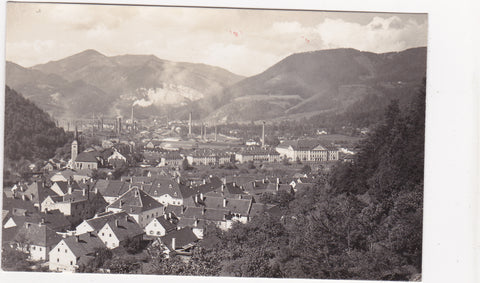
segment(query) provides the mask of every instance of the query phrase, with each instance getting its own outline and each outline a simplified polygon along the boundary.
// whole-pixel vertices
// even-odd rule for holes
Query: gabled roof
[[[124,194],[118,199],[107,207],[112,208],[118,208],[123,210],[129,213],[134,213],[136,214],[153,209],[163,207],[163,205],[158,202],[150,196],[143,191],[136,187],[132,187],[131,189]]]
[[[127,215],[121,218],[109,219],[107,222],[100,230],[104,227],[108,225],[119,241],[123,241],[129,238],[132,238],[144,234],[144,230],[140,226],[132,217]]]
[[[225,221],[226,219],[226,215],[228,215],[229,211],[225,209],[203,208],[205,207],[187,207],[185,211],[182,219],[184,218],[197,219],[201,219],[211,221]]]
[[[160,238],[163,244],[167,246],[169,250],[173,251],[172,244],[172,239],[175,238],[175,243],[176,249],[182,248],[186,248],[189,245],[193,245],[198,239],[194,233],[192,232],[191,228],[185,227],[187,228],[181,228],[183,229],[173,231]]]
[[[63,238],[54,231],[54,230],[50,228],[46,225],[33,224],[26,222],[21,227],[20,226],[16,235],[13,240],[17,242],[22,242],[38,246],[49,247],[57,244]]]
[[[68,191],[69,186],[71,186],[72,190],[79,190],[80,188],[79,184],[77,182],[73,181],[74,182],[64,181],[57,181],[52,184],[52,186],[56,184],[60,189],[63,193],[64,194],[66,194]]]
[[[101,157],[101,155],[99,152],[95,151],[85,152],[86,151],[79,153],[75,160],[75,162],[98,162],[98,161],[97,157]]]
[[[250,211],[249,216],[252,217],[258,216],[272,208],[276,206],[271,204],[257,203],[253,203]]]
[[[283,184],[269,183],[267,186],[266,191],[274,192],[278,191],[282,191],[291,192],[292,188],[289,184]]]
[[[105,214],[89,219],[83,221],[87,223],[88,224],[93,228],[95,232],[97,232],[102,228],[110,221],[117,219],[123,219],[129,215],[125,212],[120,212],[116,213],[103,213]]]
[[[245,156],[248,155],[279,155],[279,153],[273,149],[269,148],[268,149],[260,147],[253,146],[249,146],[249,147],[242,148],[237,154],[240,154]]]
[[[18,225],[13,227],[6,228],[2,228],[2,244],[10,242],[14,239],[19,229]]]
[[[102,194],[103,195],[109,197],[117,197],[123,194],[128,191],[129,187],[129,184],[125,182],[121,181],[113,180],[109,180],[107,186],[105,187],[100,187],[99,189]]]
[[[3,203],[2,210],[6,210],[10,211],[14,215],[19,213],[23,215],[23,212],[28,212],[33,213],[38,211],[38,210],[31,201],[27,200],[24,200],[20,198],[3,198]]]
[[[69,248],[72,252],[77,258],[89,254],[93,253],[97,248],[101,248],[105,247],[105,246],[95,233],[86,233],[81,235],[71,236],[63,239],[64,242]]]
[[[161,216],[159,217],[156,218],[156,219],[163,227],[167,232],[169,231],[176,230],[176,228],[177,226],[168,220],[164,218],[166,217]]]

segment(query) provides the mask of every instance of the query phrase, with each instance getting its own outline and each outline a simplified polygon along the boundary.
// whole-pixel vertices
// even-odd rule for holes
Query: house
[[[80,234],[84,234],[89,232],[93,232],[98,233],[99,230],[104,227],[104,225],[108,222],[112,220],[123,218],[124,218],[128,215],[127,213],[122,211],[123,212],[112,213],[114,212],[105,212],[97,214],[92,218],[84,220],[83,222],[76,226],[75,230],[75,234],[80,235]]]
[[[98,185],[94,186],[95,189],[96,187],[103,196],[105,200],[108,204],[112,204],[114,202],[122,195],[130,189],[129,184],[124,181],[114,180],[106,180],[108,181],[97,182]]]
[[[217,164],[217,155],[213,150],[205,149],[200,149],[198,150],[192,151],[191,153],[187,155],[187,159],[190,165],[212,165]]]
[[[126,192],[115,201],[107,207],[107,211],[117,212],[124,211],[134,218],[136,222],[138,222],[142,228],[146,226],[152,219],[164,214],[164,206],[146,193],[136,186],[134,186]]]
[[[22,184],[18,186],[13,189],[13,198],[20,198],[27,201],[31,202],[35,207],[40,208],[41,203],[43,202],[45,198],[51,195],[55,195],[57,194],[45,186],[45,182],[41,180],[36,180],[28,185]]]
[[[198,240],[197,236],[194,234],[191,228],[186,227],[181,229],[173,231],[169,233],[164,236],[159,238],[164,247],[164,252],[169,255],[172,251],[180,254],[190,255],[192,249],[196,244]]]
[[[91,178],[92,169],[86,169],[78,170],[66,169],[61,171],[60,171],[51,176],[50,179],[53,182],[63,181],[65,182],[73,178],[73,180],[78,182],[81,181],[86,180],[90,180]]]
[[[115,168],[119,167],[123,164],[127,164],[127,160],[125,156],[124,156],[119,152],[115,149],[111,155],[106,158],[107,161],[109,165],[114,167]]]
[[[85,188],[81,190],[74,191],[70,189],[64,196],[49,196],[41,203],[41,211],[43,212],[57,209],[67,217],[71,223],[76,223],[92,217],[97,213],[105,211],[107,204],[102,195],[96,190],[91,191],[91,190]]]
[[[61,236],[57,234],[54,230],[49,227],[42,222],[37,224],[29,222],[25,222],[19,229],[13,240],[17,245],[17,249],[24,251],[28,251],[30,255],[31,260],[39,261],[48,260],[49,253],[52,248],[61,240]]]
[[[75,272],[79,265],[86,262],[95,256],[95,251],[106,246],[104,244],[95,233],[84,233],[86,234],[72,236],[61,239],[49,252],[49,271],[64,271]]]
[[[104,243],[107,248],[112,249],[123,246],[131,241],[139,243],[144,235],[144,230],[140,226],[135,219],[127,214],[124,214],[123,217],[116,217],[113,219],[109,219],[105,224],[98,232],[98,236],[100,240]]]
[[[70,221],[58,210],[48,211],[44,213],[34,212],[26,212],[22,214],[12,213],[4,223],[3,228],[20,227],[25,223],[38,224],[42,224],[47,226],[51,229],[55,231],[65,231],[71,227]]]
[[[178,167],[182,166],[182,165],[184,158],[179,152],[174,151],[172,152],[168,152],[164,154],[160,157],[160,163],[156,166],[159,167],[169,166],[174,167]]]
[[[56,165],[51,162],[47,162],[42,168],[43,171],[46,172],[50,172],[56,169],[57,168]]]
[[[239,163],[256,162],[276,162],[280,161],[280,154],[272,149],[268,149],[260,147],[252,146],[248,146],[250,147],[243,148],[239,151],[235,153],[235,158]]]
[[[88,152],[84,151],[77,156],[73,163],[73,169],[79,170],[86,169],[98,169],[98,166],[101,161],[100,154],[100,153],[96,151],[92,151]]]
[[[297,140],[295,141],[286,141],[280,144],[276,147],[276,151],[282,156],[292,161],[298,160],[302,161],[319,162],[331,161],[335,161],[339,159],[339,152],[337,148],[330,146],[322,145],[319,141],[315,140]]]
[[[55,192],[58,196],[62,196],[66,195],[69,191],[70,190],[80,190],[80,187],[76,181],[72,181],[73,178],[72,178],[67,181],[60,181],[54,182],[50,189]]]
[[[145,228],[146,235],[151,236],[164,236],[168,233],[176,230],[177,226],[172,222],[172,219],[169,219],[168,214],[164,214],[164,215],[153,219]]]

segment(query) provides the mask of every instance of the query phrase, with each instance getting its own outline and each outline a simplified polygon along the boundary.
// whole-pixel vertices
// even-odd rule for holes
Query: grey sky
[[[193,8],[68,4],[7,3],[6,58],[25,67],[60,59],[87,49],[94,49],[108,56],[126,54],[153,54],[163,59],[208,64],[223,67],[235,73],[248,76],[261,72],[285,57],[293,53],[341,47],[349,47],[378,53],[383,52],[398,51],[427,44],[427,17],[423,14],[352,13],[336,12]]]

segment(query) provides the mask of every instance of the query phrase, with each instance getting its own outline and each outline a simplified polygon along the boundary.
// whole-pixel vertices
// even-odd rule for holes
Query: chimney
[[[236,187],[236,182],[233,182],[233,187]]]
[[[265,183],[265,179],[263,177],[262,182],[264,185]]]
[[[41,220],[41,224],[44,224],[45,222],[45,218],[42,217]]]
[[[94,189],[94,193],[97,194],[98,194],[98,189],[96,186]]]
[[[168,218],[167,214],[164,214],[164,219],[167,220],[168,220]]]
[[[128,222],[128,214],[126,214],[124,219],[125,219],[126,222]]]
[[[172,238],[172,244],[171,244],[173,252],[175,249],[176,251],[176,238]]]
[[[225,186],[226,188],[225,184],[222,184],[221,188],[221,192],[224,192]]]
[[[253,187],[256,187],[257,183],[256,185],[256,181],[253,181]]]
[[[203,208],[202,211],[202,215],[205,215],[206,209],[207,208]]]
[[[200,200],[203,201],[204,200],[204,196],[203,193],[200,193]]]
[[[198,198],[198,194],[195,194],[195,203],[197,204],[199,199]]]
[[[263,121],[262,128],[262,147],[265,147],[265,121]]]
[[[188,133],[190,137],[192,133],[192,112],[190,112],[189,115],[189,121],[188,125],[189,129]]]
[[[276,191],[279,191],[279,183],[276,183]]]
[[[75,238],[76,242],[79,242],[79,235],[75,235]]]
[[[119,208],[122,208],[122,200],[120,200],[119,203]]]
[[[206,184],[206,179],[203,179],[203,184]]]
[[[72,188],[70,184],[68,187],[68,194],[71,195],[72,193]]]
[[[198,225],[198,219],[195,217],[194,223],[194,227],[197,227]]]
[[[227,202],[226,198],[223,198],[223,207],[226,207],[227,206]]]
[[[84,187],[82,190],[82,195],[85,196],[86,194],[86,190]]]
[[[23,196],[21,196],[23,201],[27,200],[26,199],[26,198],[24,194],[21,195]]]
[[[276,179],[276,183],[279,184],[279,181],[280,183],[278,176]]]
[[[118,219],[115,219],[115,227],[119,227],[119,223]]]
[[[172,214],[170,211],[168,214],[168,218],[171,219],[172,219]]]

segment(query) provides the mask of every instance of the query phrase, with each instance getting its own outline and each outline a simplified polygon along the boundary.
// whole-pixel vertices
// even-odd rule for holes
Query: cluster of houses
[[[165,166],[175,167],[180,165],[184,159],[188,160],[190,165],[219,165],[238,162],[239,163],[255,162],[270,163],[274,163],[279,162],[284,159],[291,161],[320,162],[335,161],[339,160],[339,149],[333,146],[322,145],[318,140],[297,140],[295,141],[286,141],[273,148],[251,145],[233,149],[229,148],[225,149],[201,149],[197,148],[172,151],[162,147],[160,142],[155,143],[151,141],[146,144],[144,154],[146,159],[152,165],[160,167]],[[158,144],[157,148],[154,144]]]
[[[115,249],[125,245],[145,240],[154,241],[167,255],[173,252],[188,255],[202,237],[206,225],[215,225],[222,229],[228,229],[236,222],[245,223],[265,212],[281,216],[280,210],[273,205],[261,203],[259,196],[265,193],[275,194],[280,191],[293,192],[313,185],[314,180],[304,175],[297,175],[290,179],[268,178],[259,179],[258,176],[248,176],[221,178],[215,176],[199,179],[185,179],[180,176],[173,176],[162,174],[124,177],[120,180],[94,180],[90,178],[77,178],[54,174],[49,180],[38,180],[28,184],[22,182],[3,192],[2,231],[2,244],[29,252],[31,260],[46,261],[51,271],[68,271],[75,272],[81,264],[86,264],[92,259],[99,248]]]

